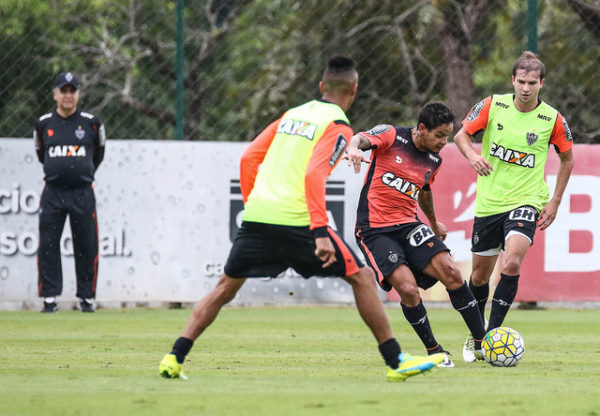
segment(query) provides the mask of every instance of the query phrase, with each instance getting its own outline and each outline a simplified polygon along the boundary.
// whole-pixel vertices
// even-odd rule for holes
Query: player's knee
[[[444,274],[446,278],[445,281],[445,286],[451,290],[456,289],[464,284],[464,280],[458,268],[454,263],[447,265],[444,269]]]
[[[505,274],[511,275],[515,275],[520,274],[521,261],[520,260],[517,256],[507,256],[503,259],[503,263],[502,272]]]
[[[353,275],[347,277],[346,279],[351,285],[355,286],[365,286],[371,288],[371,287],[376,289],[376,280],[375,275],[373,271],[370,267],[361,267],[358,272]]]
[[[415,282],[399,282],[394,285],[394,287],[398,292],[401,298],[403,303],[408,306],[415,306],[419,303],[420,295],[419,289]]]
[[[445,287],[451,290],[455,289],[463,285],[464,281],[460,272],[460,271],[452,259],[448,256],[440,256],[434,264],[434,269],[438,272],[439,276],[439,280],[443,283]]]
[[[473,284],[473,285],[478,287],[484,285],[489,282],[490,276],[490,275],[486,273],[483,269],[473,269],[470,279],[470,280]]]

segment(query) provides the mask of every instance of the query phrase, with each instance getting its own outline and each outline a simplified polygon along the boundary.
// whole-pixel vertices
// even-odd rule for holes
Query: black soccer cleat
[[[44,305],[42,311],[41,309],[41,313],[55,313],[59,310],[58,309],[56,302],[44,302]]]
[[[85,299],[80,300],[80,304],[81,312],[86,313],[93,313],[96,311],[95,310],[93,302],[90,302]]]

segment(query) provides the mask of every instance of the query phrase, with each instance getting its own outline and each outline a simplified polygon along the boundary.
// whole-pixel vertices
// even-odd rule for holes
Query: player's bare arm
[[[433,198],[433,194],[431,190],[420,189],[422,190],[419,194],[418,199],[419,206],[427,217],[431,228],[436,235],[443,241],[447,235],[447,230],[444,224],[438,221],[437,221],[434,208]]]
[[[560,164],[558,172],[553,196],[549,202],[544,207],[541,211],[538,220],[538,227],[542,230],[546,229],[552,224],[556,217],[557,211],[560,204],[574,165],[573,154],[571,148],[569,150],[558,154],[560,160]]]
[[[361,167],[361,163],[370,163],[369,159],[365,157],[362,151],[371,149],[371,144],[369,140],[365,136],[359,133],[352,137],[348,146],[346,150],[346,154],[342,158],[348,160],[348,166],[353,165],[355,173],[360,173]]]
[[[462,154],[466,157],[473,169],[481,176],[489,176],[493,170],[491,164],[481,155],[476,151],[472,144],[471,137],[463,127],[455,136],[454,140]]]
[[[315,239],[316,247],[315,254],[320,260],[325,263],[321,266],[324,268],[328,267],[336,261],[335,253],[335,249],[329,237],[319,237]]]

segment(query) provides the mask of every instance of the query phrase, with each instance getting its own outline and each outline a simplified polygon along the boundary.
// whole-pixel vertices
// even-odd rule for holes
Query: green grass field
[[[481,362],[468,364],[462,362],[461,348],[467,331],[458,313],[449,309],[431,309],[429,315],[437,339],[454,354],[455,368],[435,370],[402,383],[386,382],[383,362],[373,339],[354,308],[307,307],[303,308],[228,308],[196,343],[184,367],[190,380],[165,380],[158,375],[158,362],[180,334],[190,310],[100,310],[95,315],[66,310],[49,316],[38,312],[0,312],[0,375],[0,415],[112,415],[431,415],[600,415],[600,310],[512,310],[505,324],[519,330],[525,338],[526,350],[522,363],[515,368],[495,368]],[[422,354],[423,348],[398,308],[387,308],[393,328],[405,351]]]

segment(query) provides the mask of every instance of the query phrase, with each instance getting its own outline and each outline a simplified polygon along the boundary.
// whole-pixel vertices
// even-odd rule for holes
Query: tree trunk
[[[473,66],[469,51],[473,32],[484,19],[484,15],[488,9],[489,0],[441,0],[437,3],[441,14],[438,19],[439,35],[440,44],[443,50],[445,87],[449,105],[456,117],[455,126],[455,132],[460,129],[462,121],[474,102]]]

